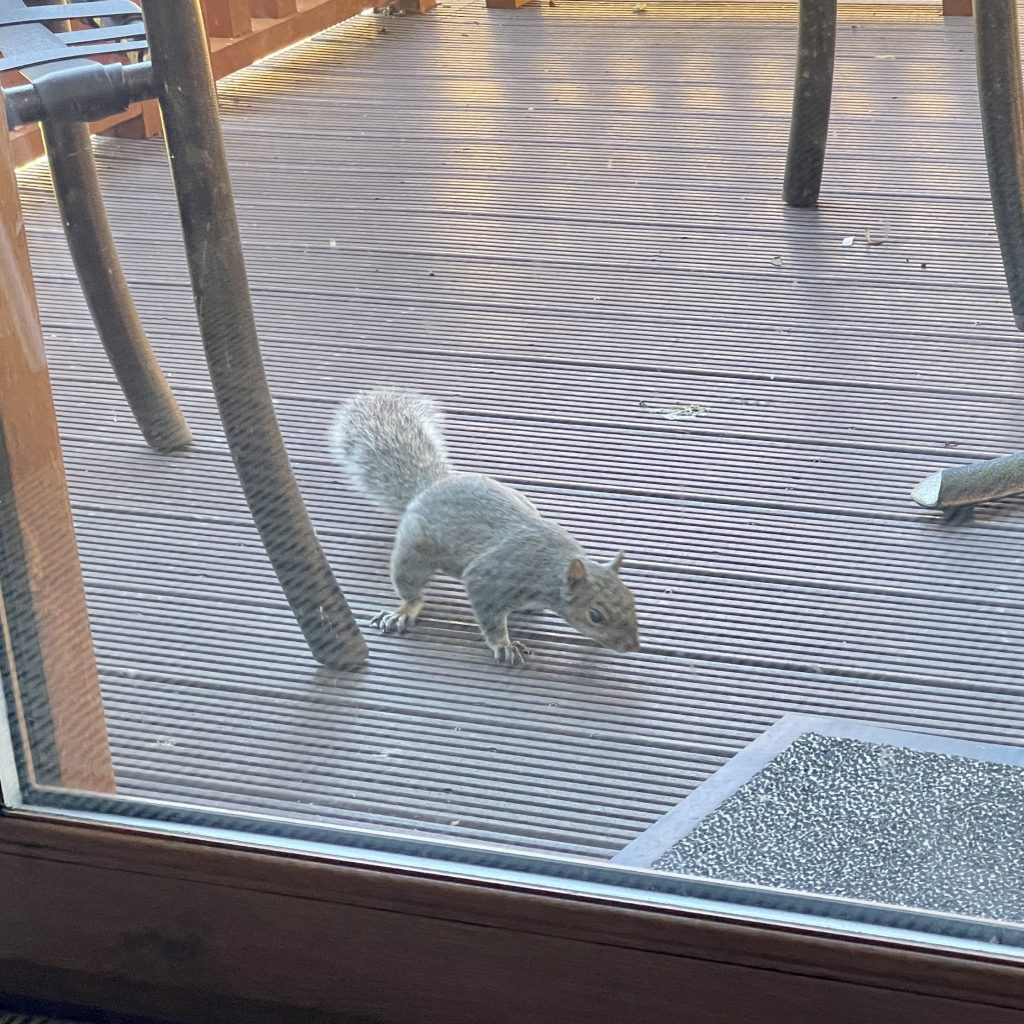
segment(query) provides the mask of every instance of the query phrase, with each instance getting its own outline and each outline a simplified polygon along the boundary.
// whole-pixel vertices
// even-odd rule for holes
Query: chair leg
[[[102,200],[88,126],[79,123],[49,122],[41,125],[59,209],[71,255],[95,325],[125,397],[148,445],[164,453],[187,446],[191,440],[189,428],[159,367],[133,303],[117,253]]]
[[[975,0],[974,9],[976,60],[983,133],[993,209],[1014,318],[1018,329],[1024,330],[1024,107],[1016,0]]]
[[[784,201],[790,206],[807,207],[815,205],[819,196],[826,148],[832,91],[836,37],[837,0],[800,0],[798,50],[790,134],[783,190]]]
[[[291,469],[275,415],[259,347],[218,114],[217,101],[199,0],[143,0],[155,83],[176,188],[195,301],[209,369],[225,433],[246,498],[270,560],[314,657],[329,668],[354,668],[365,660],[367,649],[347,603],[336,582],[314,532]]]

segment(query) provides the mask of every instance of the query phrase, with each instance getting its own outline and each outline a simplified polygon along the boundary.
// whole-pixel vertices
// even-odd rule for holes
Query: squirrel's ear
[[[608,568],[617,573],[619,572],[624,560],[624,552],[619,551],[615,556],[608,564]]]
[[[587,577],[586,569],[584,563],[579,559],[573,559],[570,563],[567,574],[567,580],[570,586],[575,586],[585,581]]]

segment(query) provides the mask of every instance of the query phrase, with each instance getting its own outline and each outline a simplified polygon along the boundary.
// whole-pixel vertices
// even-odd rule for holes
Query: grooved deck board
[[[777,4],[760,19],[697,21],[678,5],[651,3],[651,19],[614,3],[487,13],[468,5],[425,18],[357,19],[222,83],[224,127],[268,371],[294,466],[328,554],[359,617],[390,601],[386,567],[392,525],[346,488],[326,456],[324,439],[333,404],[358,388],[387,383],[428,389],[446,404],[456,462],[513,481],[600,556],[625,547],[647,647],[632,657],[596,650],[550,617],[524,617],[522,631],[538,654],[529,670],[513,674],[489,664],[457,585],[439,584],[420,630],[405,640],[370,636],[371,663],[357,675],[338,675],[312,667],[259,545],[230,465],[201,356],[162,144],[102,139],[96,147],[112,219],[143,317],[197,437],[191,452],[163,458],[146,451],[112,379],[77,289],[43,168],[23,173],[23,193],[119,783],[123,793],[602,857],[617,851],[784,713],[801,712],[991,742],[1024,745],[1024,500],[1001,501],[952,526],[910,504],[910,486],[939,467],[1019,449],[1024,432],[1022,337],[1013,330],[987,197],[969,22],[861,18],[841,24],[832,135],[820,210],[789,211],[779,202],[796,31]],[[701,418],[672,422],[663,410],[680,402],[704,407]]]

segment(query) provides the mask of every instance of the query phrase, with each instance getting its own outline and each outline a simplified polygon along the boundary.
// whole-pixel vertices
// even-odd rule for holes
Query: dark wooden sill
[[[1011,1024],[1024,1012],[1024,971],[988,958],[916,951],[884,942],[818,936],[809,932],[534,892],[508,885],[475,883],[420,871],[376,868],[349,862],[144,835],[130,831],[9,816],[0,821],[0,974],[7,990],[24,999],[44,999],[183,1022],[370,1020],[414,1024],[521,1024],[685,1020],[690,1024],[818,1024],[822,1021]]]

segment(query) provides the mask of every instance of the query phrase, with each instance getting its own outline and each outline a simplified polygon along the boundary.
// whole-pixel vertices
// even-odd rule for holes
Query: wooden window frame
[[[4,990],[17,996],[196,1024],[268,1020],[315,1024],[328,1021],[393,1022],[397,1024],[544,1024],[681,1021],[691,1024],[822,1024],[833,1021],[870,1024],[1019,1024],[1024,1006],[1024,979],[1020,967],[978,954],[924,950],[890,940],[831,935],[822,931],[633,903],[625,898],[546,891],[541,885],[458,878],[444,869],[381,864],[207,839],[163,836],[121,826],[56,821],[22,811],[0,817],[0,977]]]

